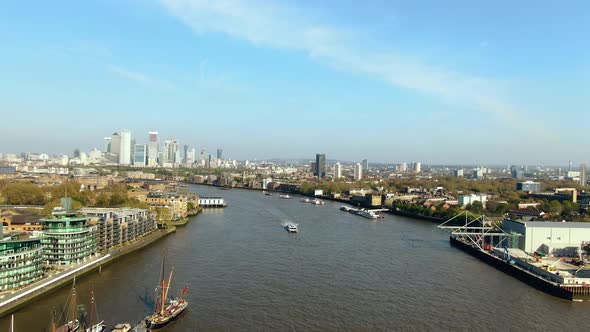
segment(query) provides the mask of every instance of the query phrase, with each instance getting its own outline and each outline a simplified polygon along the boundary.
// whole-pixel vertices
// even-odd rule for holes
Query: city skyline
[[[1,152],[39,151],[69,153],[74,149],[101,148],[100,136],[115,125],[140,134],[154,128],[192,146],[222,147],[237,159],[301,158],[320,152],[338,160],[361,160],[365,158],[376,161],[417,160],[445,164],[458,163],[481,164],[498,163],[561,164],[568,159],[588,163],[589,149],[576,143],[585,139],[583,121],[570,121],[583,116],[587,107],[583,93],[590,85],[584,33],[589,28],[583,14],[587,4],[527,6],[507,2],[473,6],[466,2],[452,7],[435,3],[409,4],[374,1],[359,5],[329,1],[311,6],[306,2],[206,1],[165,0],[140,2],[54,3],[19,2],[5,5],[0,22],[3,52],[0,109],[13,122],[27,126],[7,126],[0,132]],[[569,59],[557,63],[553,59]]]

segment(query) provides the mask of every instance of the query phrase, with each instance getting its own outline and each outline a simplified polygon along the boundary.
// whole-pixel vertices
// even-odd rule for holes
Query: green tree
[[[474,201],[473,203],[469,204],[466,206],[466,210],[476,213],[481,213],[485,210],[484,209],[482,202],[478,201]]]
[[[2,194],[5,198],[6,204],[21,205],[44,205],[46,201],[45,195],[41,188],[29,182],[18,182],[7,184],[2,190]]]
[[[556,200],[553,200],[549,202],[550,212],[555,214],[559,214],[563,211],[563,207],[561,203],[560,202]]]

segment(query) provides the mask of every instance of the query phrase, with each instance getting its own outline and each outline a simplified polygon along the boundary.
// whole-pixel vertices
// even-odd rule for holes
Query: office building
[[[159,136],[158,132],[154,131],[148,133],[147,159],[147,166],[150,167],[155,167],[158,165],[159,159]]]
[[[523,182],[518,182],[517,184],[517,188],[515,189],[531,193],[537,193],[541,192],[541,183],[537,182],[529,181],[525,181]]]
[[[363,176],[363,172],[362,165],[359,163],[354,164],[353,175],[354,180],[361,180]]]
[[[0,242],[0,292],[18,289],[39,280],[43,277],[43,268],[41,240],[26,233],[20,233],[18,234],[2,234],[3,238]]]
[[[120,152],[121,148],[121,138],[119,133],[116,132],[111,135],[110,144],[110,153],[111,153],[117,156],[117,161],[119,161]]]
[[[580,175],[579,176],[579,184],[582,186],[586,186],[586,166],[583,162],[580,166],[579,171]]]
[[[368,171],[369,167],[369,164],[367,159],[363,159],[361,163],[362,167],[364,171]]]
[[[478,168],[473,171],[473,178],[476,179],[483,179],[484,177],[484,169],[480,168]]]
[[[187,164],[194,164],[196,160],[195,159],[196,155],[196,151],[194,148],[188,151],[187,160]]]
[[[221,160],[223,159],[222,156],[222,149],[217,149],[217,160]]]
[[[183,150],[184,154],[183,152],[183,162],[184,164],[188,164],[189,147],[188,145],[184,145]]]
[[[126,130],[121,130],[119,135],[120,135],[119,161],[119,165],[131,165],[132,142],[131,133]]]
[[[458,169],[453,171],[453,175],[456,177],[463,177],[464,175],[464,170],[462,169]]]
[[[134,148],[134,152],[133,165],[137,167],[145,167],[146,165],[146,152],[147,150],[146,145],[142,144],[136,144]]]
[[[342,176],[342,165],[340,163],[336,163],[334,166],[334,178],[337,179],[341,178]]]
[[[88,217],[72,214],[62,213],[60,214],[54,214],[52,218],[41,219],[43,226],[43,230],[41,234],[41,243],[43,247],[43,262],[49,265],[57,267],[80,263],[88,259],[97,252],[96,238],[95,235],[97,228],[90,225]]]
[[[315,168],[314,172],[314,176],[317,176],[318,178],[322,178],[326,176],[326,168],[325,161],[326,159],[325,154],[316,154]]]
[[[420,173],[421,171],[421,162],[415,162],[414,165],[414,170],[416,173]]]
[[[169,143],[168,148],[168,162],[172,163],[177,164],[181,162],[180,155],[180,146],[178,142],[179,141],[174,140]]]
[[[103,151],[106,153],[111,153],[111,137],[104,137],[104,147]]]

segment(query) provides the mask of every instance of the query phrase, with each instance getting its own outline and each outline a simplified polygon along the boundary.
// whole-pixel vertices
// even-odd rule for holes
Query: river
[[[298,197],[288,200],[254,191],[224,190],[202,186],[190,186],[191,190],[206,196],[223,196],[230,205],[224,209],[207,209],[175,233],[146,248],[131,254],[77,281],[80,303],[89,303],[90,288],[94,286],[99,317],[111,326],[119,322],[136,322],[152,310],[154,291],[159,277],[162,251],[166,252],[167,267],[175,266],[171,293],[176,296],[184,286],[189,286],[187,297],[190,305],[188,310],[165,331],[447,331],[500,331],[574,331],[586,326],[590,304],[569,302],[544,294],[450,246],[447,233],[438,229],[430,222],[389,215],[376,222],[339,211],[339,203],[327,202],[324,207],[301,203]],[[16,332],[48,331],[52,307],[59,309],[68,297],[69,289],[64,288],[39,299],[15,313]],[[299,234],[288,234],[282,226],[288,222],[299,224]],[[0,331],[7,330],[9,318],[5,316],[0,322]]]

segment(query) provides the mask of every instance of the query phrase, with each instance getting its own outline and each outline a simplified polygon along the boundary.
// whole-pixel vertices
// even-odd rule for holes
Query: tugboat
[[[296,225],[294,224],[290,224],[290,223],[285,226],[286,230],[290,233],[297,233],[298,231],[298,229]]]
[[[168,301],[168,293],[169,291],[173,273],[173,269],[171,270],[167,282],[164,278],[164,257],[162,263],[162,271],[160,280],[160,284],[157,289],[158,293],[158,297],[156,303],[156,309],[154,313],[146,317],[147,328],[151,330],[162,328],[172,321],[186,309],[189,303],[184,298],[188,288],[187,286],[183,289],[179,298]]]

